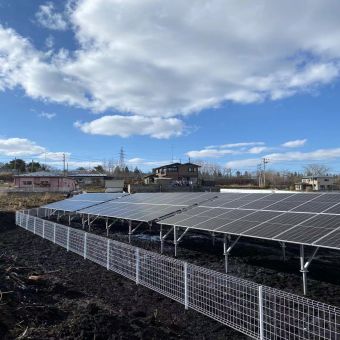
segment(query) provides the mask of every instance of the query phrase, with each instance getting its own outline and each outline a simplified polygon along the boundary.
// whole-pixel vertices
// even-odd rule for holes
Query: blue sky
[[[202,0],[194,3],[174,0],[166,3],[159,1],[78,0],[53,2],[17,0],[0,0],[0,109],[2,120],[0,127],[0,162],[14,157],[43,161],[57,167],[61,165],[62,153],[66,153],[70,167],[91,166],[107,161],[117,162],[120,148],[124,147],[127,165],[149,169],[158,164],[176,160],[199,160],[238,170],[254,171],[261,158],[268,157],[270,168],[300,171],[305,164],[320,163],[330,167],[333,172],[340,172],[339,107],[340,39],[340,25],[337,15],[340,5],[337,1],[295,3],[291,0],[281,4],[272,2]]]

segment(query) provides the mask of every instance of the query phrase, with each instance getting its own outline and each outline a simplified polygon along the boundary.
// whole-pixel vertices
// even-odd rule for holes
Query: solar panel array
[[[83,193],[85,194],[80,194],[64,200],[45,205],[42,207],[44,208],[69,212],[75,212],[82,209],[95,205],[108,201],[117,199],[127,194],[123,193]]]
[[[98,216],[109,217],[148,222],[155,220],[167,215],[172,214],[193,205],[215,198],[217,193],[182,193],[139,193],[123,197],[118,200],[106,202],[102,204],[86,208],[79,211],[79,213],[94,215]]]
[[[282,194],[276,193],[270,194],[254,193],[250,194],[238,193],[225,193],[216,198],[189,210],[159,221],[160,224],[170,225],[189,228],[264,239],[340,249],[340,193],[294,193]]]
[[[44,208],[108,217],[147,222],[158,220],[162,224],[256,238],[340,249],[340,193],[334,193],[226,193],[141,193],[130,195],[119,193],[97,193],[80,195],[44,206]]]

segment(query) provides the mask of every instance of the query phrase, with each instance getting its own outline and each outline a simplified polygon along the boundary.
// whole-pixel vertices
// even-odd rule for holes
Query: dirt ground
[[[0,339],[153,339],[246,339],[247,337],[191,310],[185,311],[183,306],[146,288],[139,286],[132,282],[72,253],[68,253],[62,248],[15,226],[13,213],[0,213],[0,292]]]
[[[0,291],[4,293],[0,296],[0,339],[176,339],[247,339],[247,337],[237,332],[191,310],[186,311],[182,305],[136,284],[72,253],[68,253],[62,248],[14,226],[14,213],[0,213]],[[283,262],[281,249],[277,243],[253,241],[248,239],[239,242],[233,250],[230,260],[230,274],[276,288],[301,295],[302,281],[299,266],[298,247],[290,245],[286,246],[287,261]],[[340,307],[340,252],[321,249],[310,267],[308,275],[308,296],[316,300]],[[179,258],[212,269],[223,272],[224,266],[221,240],[217,239],[213,247],[210,235],[198,234],[187,234],[179,248]],[[158,226],[151,230],[141,227],[132,240],[132,244],[147,249],[159,252]],[[110,237],[127,243],[127,225],[117,223],[111,230]],[[92,232],[105,236],[105,225],[99,221],[94,226]],[[165,254],[173,257],[173,245],[169,242],[165,247]],[[76,222],[71,226],[80,228],[80,224]],[[38,277],[38,281],[33,280],[31,276]],[[307,257],[311,251],[307,248]]]

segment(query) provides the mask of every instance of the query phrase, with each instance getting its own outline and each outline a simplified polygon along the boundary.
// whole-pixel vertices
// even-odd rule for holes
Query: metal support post
[[[70,233],[70,229],[68,226],[67,231],[67,251],[69,251],[69,247]]]
[[[53,234],[53,242],[56,243],[56,223],[54,223]]]
[[[226,234],[224,235],[223,244],[223,251],[225,252],[223,252],[225,259],[225,272],[228,273],[228,255],[227,251],[228,245],[228,239]]]
[[[85,218],[83,213],[82,216],[82,228],[85,229]]]
[[[45,221],[44,219],[42,224],[43,232],[43,236],[41,237],[45,238]]]
[[[110,268],[110,239],[107,239],[107,260],[106,267],[108,271]]]
[[[176,258],[177,256],[177,226],[174,226],[174,240],[175,254],[174,254]]]
[[[69,227],[71,224],[71,214],[70,212],[68,221]]]
[[[258,288],[258,305],[259,311],[258,309],[259,317],[259,339],[262,340],[264,339],[264,327],[263,308],[263,288],[264,287],[260,286]]]
[[[34,218],[34,224],[33,231],[34,229],[34,234],[36,234],[36,218]]]
[[[129,234],[128,235],[129,239],[129,243],[131,243],[132,228],[132,221],[130,220],[128,221],[129,225]]]
[[[286,259],[286,246],[285,242],[280,242],[282,250],[283,260],[285,263]]]
[[[139,273],[140,261],[139,248],[136,248],[135,254],[136,258],[136,283],[138,286],[139,282]]]
[[[161,250],[161,254],[163,254],[164,247],[163,232],[163,226],[161,223],[160,228],[160,234]]]
[[[311,264],[317,253],[319,249],[319,247],[316,247],[314,251],[310,257],[307,261],[308,262],[304,262],[305,257],[304,250],[304,246],[302,245],[300,245],[300,272],[302,273],[303,277],[303,292],[305,296],[307,293],[307,278],[308,268]]]
[[[105,222],[106,226],[106,230],[107,232],[106,233],[108,237],[109,235],[109,228],[108,221],[108,217],[106,217]]]
[[[225,235],[224,240],[224,247],[225,265],[225,270],[227,274],[228,272],[228,257],[230,253],[233,248],[237,243],[239,240],[241,236],[238,236],[232,243],[228,248],[228,244],[230,240],[229,235]]]
[[[216,236],[214,232],[211,233],[212,237],[212,244],[214,248],[215,246],[215,242]]]
[[[304,245],[301,244],[300,247],[300,272],[302,273],[303,279],[303,294],[306,295],[307,293],[307,272],[308,272],[307,268],[304,267]]]
[[[189,304],[188,287],[188,266],[187,262],[184,262],[184,302],[185,308],[187,311]]]
[[[84,259],[88,258],[86,257],[87,249],[87,232],[85,232],[84,235]]]
[[[58,210],[57,215],[57,221],[59,221],[60,217],[60,212]]]
[[[161,236],[161,253],[163,253],[164,241],[171,232],[173,231],[174,227],[171,227],[166,233],[164,236]]]

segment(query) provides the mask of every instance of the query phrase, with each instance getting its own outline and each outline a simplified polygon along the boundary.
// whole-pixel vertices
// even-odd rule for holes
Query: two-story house
[[[174,163],[158,167],[153,169],[153,175],[147,177],[149,178],[152,177],[156,183],[157,179],[166,179],[170,180],[179,184],[197,184],[198,180],[200,166],[189,162],[190,163]]]

